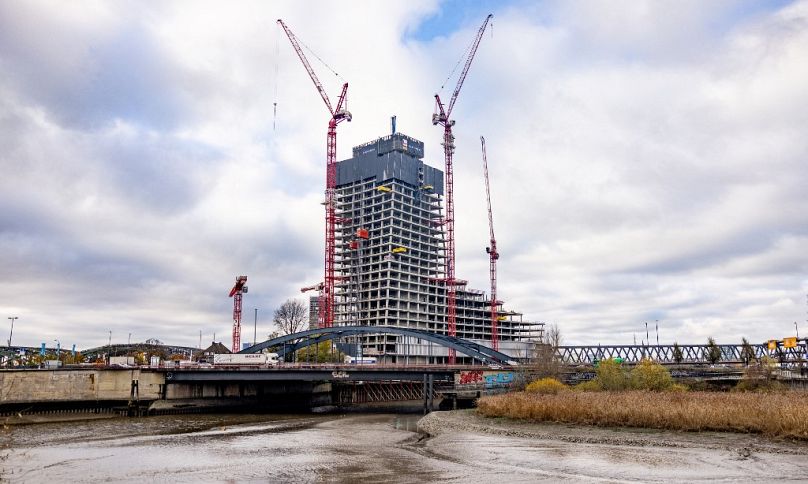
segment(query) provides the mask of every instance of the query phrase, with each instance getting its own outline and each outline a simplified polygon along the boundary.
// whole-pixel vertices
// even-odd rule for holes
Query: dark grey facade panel
[[[424,154],[424,143],[401,133],[395,133],[355,147],[353,149],[353,157],[374,153],[379,156],[394,151],[398,151],[403,152],[415,158],[423,158]]]
[[[431,191],[440,195],[443,195],[443,171],[425,164],[423,160],[404,151],[392,150],[381,153],[373,143],[354,148],[355,157],[338,162],[337,168],[337,186],[358,182],[362,180],[373,179],[380,183],[392,179],[397,179],[414,187],[431,186]],[[411,147],[416,140],[406,137],[410,141],[407,146]],[[389,144],[400,140],[392,139],[384,142]],[[423,143],[420,142],[419,150],[423,151]]]

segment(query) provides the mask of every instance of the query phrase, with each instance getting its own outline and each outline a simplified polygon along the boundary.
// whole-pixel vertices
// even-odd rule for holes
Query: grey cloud
[[[9,79],[23,100],[46,109],[64,126],[85,129],[99,128],[121,118],[134,124],[163,129],[172,129],[188,114],[187,99],[178,81],[179,68],[167,58],[154,38],[144,27],[144,19],[134,15],[119,20],[119,29],[96,28],[51,17],[44,6],[17,4],[18,9],[7,3],[2,14],[4,28],[0,30],[0,61]]]
[[[428,163],[443,167],[439,130],[430,125],[432,95],[470,39],[477,21],[425,43],[408,40],[405,34],[437,7],[432,3],[363,4],[344,9],[321,3],[322,19],[309,16],[310,6],[274,2],[248,12],[218,3],[191,10],[178,3],[156,6],[89,4],[83,18],[54,5],[0,4],[0,189],[0,311],[19,313],[26,321],[19,337],[35,342],[53,333],[71,333],[86,346],[105,342],[109,328],[118,342],[132,330],[138,340],[153,336],[179,344],[197,344],[198,332],[229,341],[231,303],[226,294],[236,274],[249,274],[251,290],[244,307],[259,307],[259,333],[266,333],[272,307],[322,278],[323,216],[319,204],[324,182],[326,112],[289,45],[281,41],[276,61],[274,18],[285,17],[298,34],[351,82],[352,123],[339,126],[339,157],[347,156],[351,146],[387,132],[389,115],[398,114],[401,129],[426,141]],[[774,323],[791,319],[808,290],[804,244],[806,233],[806,116],[799,102],[808,86],[800,63],[806,2],[776,10],[733,2],[636,4],[546,2],[534,5],[518,2],[496,13],[494,36],[486,36],[457,106],[458,275],[487,289],[486,226],[478,135],[487,137],[500,249],[500,296],[529,319],[559,323],[569,343],[628,342],[645,320],[660,318],[662,340],[701,341],[708,336],[766,338],[781,330]],[[322,22],[346,26],[346,35],[331,36]],[[274,101],[279,101],[278,119],[271,118]]]

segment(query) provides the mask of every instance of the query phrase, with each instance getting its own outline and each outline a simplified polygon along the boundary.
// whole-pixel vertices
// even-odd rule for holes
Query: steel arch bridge
[[[272,347],[276,347],[280,357],[308,346],[335,339],[352,336],[383,334],[406,336],[430,342],[456,351],[487,364],[503,364],[512,365],[516,364],[515,358],[480,344],[450,336],[417,329],[386,326],[337,326],[339,327],[323,328],[303,331],[271,339],[240,351],[239,353],[256,353]]]

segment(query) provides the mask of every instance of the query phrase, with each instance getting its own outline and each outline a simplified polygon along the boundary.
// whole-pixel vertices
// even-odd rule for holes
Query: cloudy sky
[[[499,293],[509,307],[522,311],[527,319],[557,323],[569,344],[628,343],[644,338],[644,322],[659,321],[661,342],[739,341],[742,335],[756,341],[793,335],[796,320],[805,334],[808,285],[808,1],[542,1],[160,2],[55,2],[0,0],[0,309],[3,343],[9,332],[7,316],[16,316],[13,343],[32,345],[56,340],[83,348],[107,343],[150,338],[186,345],[230,340],[232,303],[227,294],[237,275],[248,274],[250,291],[245,298],[245,340],[252,340],[254,308],[258,308],[258,335],[269,333],[272,309],[303,286],[322,281],[326,109],[275,20],[280,17],[339,77],[308,55],[334,101],[342,78],[350,82],[349,107],[355,119],[339,127],[338,158],[348,158],[352,146],[388,133],[390,115],[397,114],[399,130],[426,142],[427,162],[442,169],[441,130],[430,123],[434,98],[488,12],[495,15],[455,108],[458,275],[479,289],[487,289],[487,228],[479,135],[487,139],[500,262]],[[449,98],[454,79],[441,92]]]

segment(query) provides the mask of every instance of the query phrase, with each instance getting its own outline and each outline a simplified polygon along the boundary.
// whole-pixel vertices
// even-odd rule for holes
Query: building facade
[[[399,326],[447,334],[447,302],[445,280],[445,246],[443,206],[443,172],[424,163],[424,143],[398,132],[353,148],[353,157],[338,163],[335,201],[337,218],[335,273],[335,325]],[[379,335],[364,338],[361,344],[362,354],[393,363],[401,363],[403,359],[420,363],[446,363],[447,349],[398,336]],[[490,298],[484,292],[468,288],[462,280],[457,292],[457,337],[491,346]],[[499,301],[499,349],[515,357],[526,357],[541,336],[542,324],[523,321],[521,313],[506,310]],[[458,362],[464,362],[464,355],[458,354]]]
[[[309,301],[309,323],[308,328],[309,330],[318,328],[319,320],[320,300],[320,296],[310,296]]]

